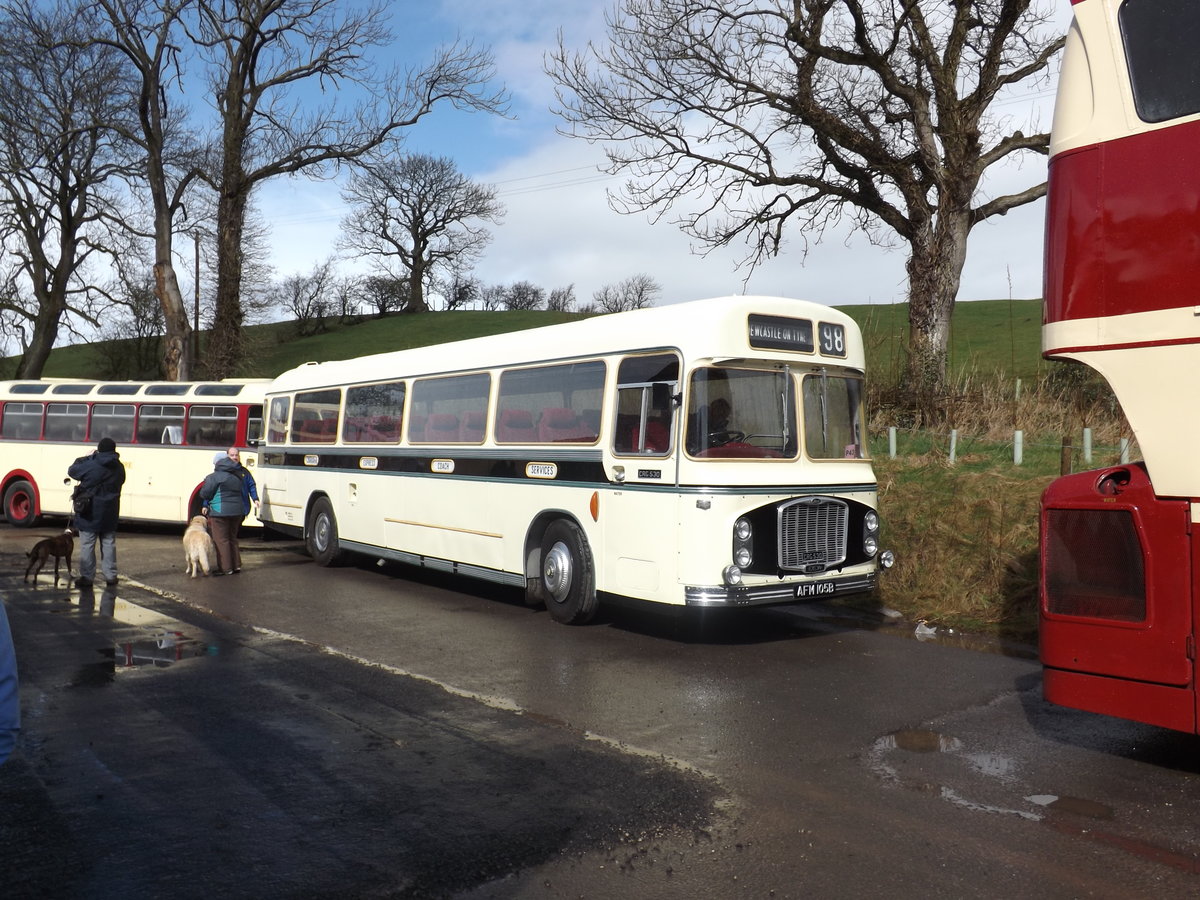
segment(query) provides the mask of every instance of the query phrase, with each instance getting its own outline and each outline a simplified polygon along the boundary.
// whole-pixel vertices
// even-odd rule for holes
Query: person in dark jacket
[[[214,471],[206,477],[199,491],[199,496],[204,506],[204,514],[209,517],[210,530],[218,555],[218,574],[229,575],[241,571],[240,548],[238,542],[238,530],[246,512],[243,497],[244,482],[240,463],[230,458],[225,451],[214,456]]]
[[[76,582],[77,587],[85,588],[92,586],[96,571],[96,543],[99,538],[102,570],[107,586],[117,585],[116,533],[119,517],[120,496],[126,475],[113,439],[103,436],[98,442],[96,452],[77,459],[68,469],[67,476],[79,482],[80,488],[92,494],[91,510],[85,514],[75,513],[74,523],[80,537],[79,577]]]
[[[4,763],[9,757],[14,749],[20,728],[20,711],[17,663],[11,633],[3,603],[0,600],[0,764]]]
[[[237,464],[239,472],[243,480],[242,492],[243,500],[243,513],[248,516],[252,507],[257,514],[259,503],[259,499],[255,480],[247,468],[240,462],[240,449],[231,446],[227,451],[227,456]]]

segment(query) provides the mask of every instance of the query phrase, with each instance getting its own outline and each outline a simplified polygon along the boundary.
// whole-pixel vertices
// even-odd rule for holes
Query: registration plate
[[[797,584],[796,595],[798,599],[803,598],[835,594],[835,584],[831,581],[825,581],[823,582],[809,582]]]

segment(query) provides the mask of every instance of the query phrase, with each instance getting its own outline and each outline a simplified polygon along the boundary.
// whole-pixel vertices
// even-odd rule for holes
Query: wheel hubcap
[[[566,599],[570,588],[572,577],[572,562],[569,550],[562,542],[557,542],[545,556],[543,563],[543,582],[547,591],[555,602],[560,603]]]

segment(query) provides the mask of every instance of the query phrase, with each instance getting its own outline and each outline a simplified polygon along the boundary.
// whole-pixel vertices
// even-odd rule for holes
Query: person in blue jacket
[[[17,665],[11,633],[3,602],[0,600],[0,764],[4,763],[13,751],[20,728],[20,713]]]
[[[80,488],[92,494],[91,511],[75,514],[74,524],[80,535],[79,575],[75,586],[82,588],[91,587],[96,573],[96,543],[99,538],[102,570],[107,586],[117,585],[116,532],[119,518],[120,496],[126,475],[113,439],[107,436],[101,438],[94,453],[77,459],[68,469],[67,475],[80,483]]]
[[[243,499],[244,481],[240,463],[230,458],[226,451],[214,455],[214,471],[206,477],[199,491],[199,497],[204,506],[203,512],[209,519],[209,527],[218,555],[218,565],[217,574],[230,575],[241,571],[240,548],[238,542],[238,530],[247,511],[248,501]]]

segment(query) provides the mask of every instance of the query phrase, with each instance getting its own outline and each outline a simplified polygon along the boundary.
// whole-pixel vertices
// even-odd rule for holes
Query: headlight
[[[869,536],[864,540],[863,545],[864,551],[868,557],[873,557],[876,553],[878,549],[878,543],[876,538],[872,536]]]
[[[752,528],[749,521],[744,518],[740,518],[735,522],[734,533],[735,539],[742,542],[748,541],[752,534]]]
[[[726,584],[732,586],[740,584],[742,580],[742,574],[739,568],[731,565],[726,567],[723,572],[723,577]]]
[[[868,511],[864,517],[864,527],[867,532],[874,532],[878,531],[879,525],[879,519],[877,513],[873,511]]]
[[[752,555],[749,548],[743,546],[737,548],[734,553],[734,561],[737,566],[743,568],[749,565],[752,560]]]

